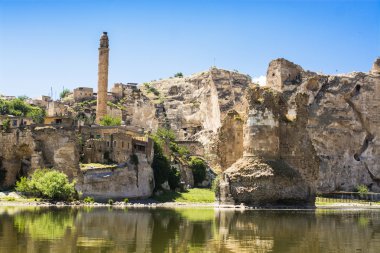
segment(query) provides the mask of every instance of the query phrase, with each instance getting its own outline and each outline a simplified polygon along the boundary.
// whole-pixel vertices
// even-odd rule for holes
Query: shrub
[[[163,153],[162,148],[156,140],[154,140],[154,155],[153,159],[152,166],[154,173],[155,185],[156,189],[159,189],[164,182],[168,180],[168,175],[170,168],[170,163],[168,159]]]
[[[83,203],[94,203],[95,201],[93,197],[88,196],[86,197],[85,197],[83,201],[85,202]]]
[[[176,77],[182,78],[183,77],[183,73],[182,72],[178,72],[173,76]]]
[[[127,198],[126,197],[123,201],[125,204],[129,203],[129,199]]]
[[[201,159],[196,157],[191,157],[190,163],[189,164],[191,169],[193,173],[194,179],[194,184],[196,185],[200,183],[205,179],[206,175],[206,170],[207,166],[205,162]]]
[[[6,119],[2,122],[2,126],[4,131],[8,131],[10,128],[10,119]]]
[[[213,180],[211,188],[215,193],[218,193],[219,189],[220,175],[219,175]]]
[[[174,190],[179,187],[180,183],[180,173],[176,168],[172,167],[171,167],[169,171],[168,178],[168,182],[171,190]]]
[[[109,199],[108,202],[109,205],[113,205],[114,204],[114,200],[113,199]]]
[[[365,194],[369,192],[369,190],[367,186],[365,185],[358,185],[356,188],[357,191],[361,194]]]
[[[70,90],[66,88],[67,89],[63,89],[63,90],[60,94],[60,98],[62,99],[66,97],[66,96],[70,94]]]
[[[23,177],[16,184],[16,190],[25,194],[49,199],[60,200],[69,200],[74,198],[75,194],[75,190],[74,186],[75,182],[70,183],[67,177],[64,173],[54,170],[46,169],[38,169],[32,174],[30,179]]]
[[[117,126],[121,125],[121,119],[119,118],[114,118],[108,115],[106,115],[100,120],[99,124],[103,126]]]
[[[138,156],[135,154],[131,154],[130,157],[131,163],[134,165],[138,165],[139,163]]]

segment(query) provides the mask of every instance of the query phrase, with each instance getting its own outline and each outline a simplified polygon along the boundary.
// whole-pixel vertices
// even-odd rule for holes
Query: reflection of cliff
[[[243,212],[230,210],[196,209],[129,209],[83,208],[78,209],[54,208],[20,209],[1,207],[0,212],[0,252],[94,252],[235,252],[239,253],[248,252],[300,252],[350,252],[354,249],[363,252],[376,253],[380,245],[380,213],[371,211],[347,211],[343,212],[326,210],[308,211],[247,211]]]

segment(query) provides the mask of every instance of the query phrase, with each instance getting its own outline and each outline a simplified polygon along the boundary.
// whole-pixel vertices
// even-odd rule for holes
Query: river
[[[78,208],[18,207],[0,207],[0,253],[20,252],[25,253],[43,253],[94,252],[98,253],[109,252],[272,252],[297,252],[301,253],[328,252],[380,252],[380,211],[374,210],[241,210],[189,208],[167,209],[131,208],[127,209],[82,207]]]

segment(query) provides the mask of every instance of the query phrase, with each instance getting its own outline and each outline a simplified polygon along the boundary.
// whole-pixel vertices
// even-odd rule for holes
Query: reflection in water
[[[308,211],[245,211],[201,209],[133,209],[85,208],[30,208],[0,207],[0,252],[37,252],[157,252],[311,252],[377,252],[380,247],[380,211],[330,211],[326,210]]]

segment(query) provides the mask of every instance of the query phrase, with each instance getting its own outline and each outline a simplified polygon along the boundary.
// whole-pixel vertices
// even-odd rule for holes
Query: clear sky
[[[79,86],[97,87],[98,44],[101,33],[107,30],[110,40],[110,54],[109,87],[116,82],[143,82],[171,76],[177,72],[182,72],[186,75],[205,70],[214,64],[218,67],[249,74],[254,77],[265,75],[268,64],[272,59],[283,57],[301,65],[305,69],[327,73],[337,73],[356,71],[368,72],[376,57],[380,56],[380,0],[367,1],[363,0],[353,1],[336,0],[302,1],[197,0],[165,1],[132,0],[128,1],[106,0],[0,0],[0,93],[10,95],[27,95],[31,97],[50,93],[50,86],[57,95],[64,87],[72,89]]]

